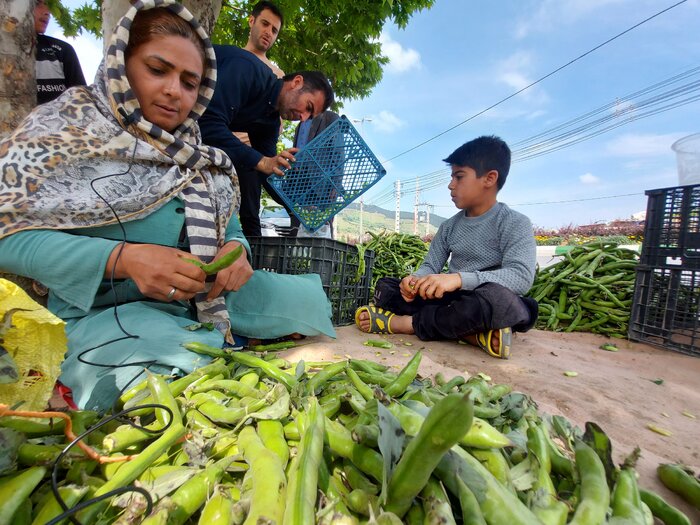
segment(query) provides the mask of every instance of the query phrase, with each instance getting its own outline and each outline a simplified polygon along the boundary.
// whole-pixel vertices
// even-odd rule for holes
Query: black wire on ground
[[[165,410],[169,414],[169,419],[163,427],[156,432],[163,432],[169,428],[173,421],[174,415],[170,408],[162,404],[152,403],[129,408],[121,411],[106,418],[92,426],[79,435],[61,451],[52,465],[51,478],[51,491],[64,512],[50,521],[47,525],[58,523],[67,518],[75,525],[83,525],[75,518],[74,514],[86,507],[118,494],[129,492],[139,492],[145,497],[147,505],[145,513],[147,515],[152,511],[152,499],[149,493],[145,489],[131,485],[115,489],[97,497],[89,499],[73,507],[69,508],[62,498],[58,489],[58,472],[62,459],[70,450],[74,446],[90,434],[113,420],[118,419],[132,411],[145,408],[156,408]]]

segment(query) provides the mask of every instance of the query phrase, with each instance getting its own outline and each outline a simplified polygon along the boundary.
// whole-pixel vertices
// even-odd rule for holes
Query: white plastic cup
[[[672,150],[676,153],[679,182],[680,186],[700,184],[700,132],[680,139],[671,145]]]

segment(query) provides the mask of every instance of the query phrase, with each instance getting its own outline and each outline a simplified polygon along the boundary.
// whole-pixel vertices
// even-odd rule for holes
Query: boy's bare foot
[[[512,336],[512,330],[508,327],[504,328],[489,330],[483,333],[471,334],[462,339],[470,344],[480,348],[490,355],[497,358],[504,359],[508,359],[510,355]]]
[[[404,315],[394,315],[390,317],[388,329],[391,333],[400,334],[415,334],[412,325],[412,317]],[[363,310],[358,315],[358,326],[362,332],[370,333],[371,325],[370,315],[367,310]]]
[[[498,348],[500,341],[500,330],[493,330],[491,337],[491,346],[494,348]],[[471,334],[464,337],[463,340],[474,346],[480,347],[477,338],[477,334]]]

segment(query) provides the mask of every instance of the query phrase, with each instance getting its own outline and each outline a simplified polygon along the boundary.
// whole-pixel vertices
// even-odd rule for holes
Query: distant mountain
[[[395,217],[395,210],[387,210],[378,206],[372,205],[364,205],[363,209],[364,213],[372,214],[373,213],[383,215],[388,219],[393,221]],[[438,215],[431,213],[429,218],[431,226],[437,228],[447,219]],[[403,221],[413,221],[414,217],[414,212],[400,211],[400,219]],[[359,203],[353,202],[346,207],[345,210],[352,210],[359,211],[360,207]]]

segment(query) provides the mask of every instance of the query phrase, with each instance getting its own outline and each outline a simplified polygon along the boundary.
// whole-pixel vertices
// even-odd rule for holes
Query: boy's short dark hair
[[[482,136],[465,143],[443,160],[450,165],[462,166],[471,168],[475,170],[477,177],[481,177],[493,169],[498,172],[497,189],[500,190],[505,183],[509,172],[511,161],[511,151],[507,144],[500,138],[492,135],[493,136]]]
[[[285,82],[293,80],[296,76],[300,75],[304,78],[304,83],[301,92],[309,92],[322,91],[324,95],[324,104],[323,111],[327,110],[334,102],[334,92],[327,77],[321,71],[298,71],[284,75],[282,79]]]
[[[276,5],[271,2],[266,0],[263,0],[255,4],[251,12],[251,16],[256,19],[265,9],[270,10],[274,14],[280,19],[280,31],[284,24],[284,20],[283,15],[281,11]]]

